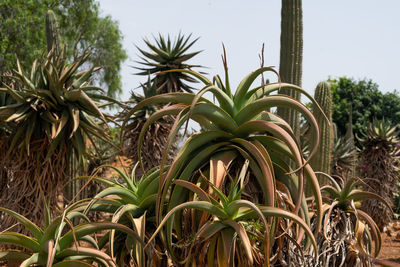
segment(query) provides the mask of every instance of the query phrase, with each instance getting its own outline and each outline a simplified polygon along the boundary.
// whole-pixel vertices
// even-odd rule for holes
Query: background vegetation
[[[122,93],[120,72],[121,64],[127,57],[126,53],[121,44],[123,38],[117,23],[110,16],[100,17],[99,4],[94,0],[77,1],[71,0],[47,0],[43,1],[29,0],[5,0],[0,2],[0,74],[16,68],[16,58],[20,59],[22,66],[27,69],[43,52],[46,45],[46,35],[44,23],[47,10],[52,9],[57,16],[63,43],[67,45],[68,49],[67,54],[69,59],[77,58],[84,51],[89,49],[93,51],[87,62],[87,66],[103,66],[102,70],[96,74],[96,84],[107,90],[108,96],[116,96]]]

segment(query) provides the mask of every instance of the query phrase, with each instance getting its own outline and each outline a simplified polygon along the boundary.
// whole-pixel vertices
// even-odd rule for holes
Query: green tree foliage
[[[114,96],[121,92],[121,79],[119,73],[121,64],[127,57],[126,53],[121,44],[122,36],[117,23],[109,16],[101,17],[99,5],[95,0],[78,1],[74,0],[46,0],[42,1],[32,0],[1,0],[0,5],[0,74],[16,68],[16,58],[18,57],[23,67],[28,68],[36,58],[46,51],[46,43],[45,20],[47,10],[52,9],[56,15],[59,23],[62,41],[69,48],[67,53],[71,59],[77,58],[84,50],[92,49],[92,53],[88,61],[88,66],[104,66],[95,78],[98,85],[108,89],[108,95]]]
[[[361,131],[365,131],[367,128],[368,122],[373,120],[373,118],[381,119],[384,118],[390,121],[394,124],[400,123],[400,96],[397,91],[384,94],[380,91],[378,85],[371,80],[364,79],[357,81],[351,78],[345,77],[341,77],[337,79],[330,79],[328,80],[331,85],[333,97],[333,122],[335,122],[337,126],[339,136],[344,136],[346,132],[346,127],[348,123],[350,103],[353,103],[353,130],[355,134],[360,135]]]

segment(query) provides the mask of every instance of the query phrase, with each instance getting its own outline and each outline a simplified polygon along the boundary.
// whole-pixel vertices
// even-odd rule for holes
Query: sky
[[[123,45],[129,57],[122,65],[123,100],[128,99],[130,91],[147,79],[134,75],[135,71],[131,66],[139,66],[135,61],[139,60],[136,45],[145,49],[143,38],[151,39],[158,34],[169,35],[174,38],[180,33],[200,38],[190,51],[202,50],[202,52],[187,63],[192,64],[199,64],[208,68],[201,69],[208,73],[209,78],[217,74],[224,74],[221,61],[222,43],[226,46],[231,85],[234,88],[246,75],[260,66],[259,53],[264,42],[265,46],[265,66],[274,66],[279,70],[281,1],[277,0],[196,0],[154,0],[150,1],[124,0],[99,0],[102,15],[109,15],[117,22],[124,38]],[[396,89],[400,90],[399,82],[400,72],[400,1],[396,0],[377,1],[373,0],[334,0],[327,1],[308,0],[303,2],[303,88],[312,94],[318,82],[332,78],[346,76],[358,79],[371,79],[378,84],[381,92],[390,92]],[[271,75],[269,80],[276,81],[275,77]]]

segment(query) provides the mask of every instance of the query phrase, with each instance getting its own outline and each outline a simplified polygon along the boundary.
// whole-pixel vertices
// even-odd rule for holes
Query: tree
[[[351,78],[345,77],[341,77],[337,79],[330,79],[328,80],[331,85],[333,96],[333,121],[337,126],[339,136],[343,136],[345,135],[348,122],[350,107],[352,103],[353,117],[353,130],[355,134],[359,136],[362,131],[366,131],[368,123],[374,119],[374,118],[379,119],[385,118],[394,124],[400,123],[400,97],[397,91],[384,94],[379,91],[379,86],[371,80],[364,79],[357,81]]]
[[[82,52],[89,49],[93,50],[88,61],[88,67],[95,66],[103,66],[102,70],[97,73],[95,77],[96,84],[108,89],[108,95],[115,96],[121,92],[121,82],[119,73],[121,64],[127,57],[126,53],[121,44],[122,36],[117,23],[110,16],[100,17],[99,4],[93,0],[78,1],[70,0],[48,0],[42,1],[26,0],[2,0],[0,4],[0,74],[16,68],[16,59],[20,59],[22,67],[29,68],[36,57],[37,58],[46,50],[45,16],[48,9],[52,9],[56,15],[59,23],[62,41],[68,48],[67,55],[71,60],[77,59]]]

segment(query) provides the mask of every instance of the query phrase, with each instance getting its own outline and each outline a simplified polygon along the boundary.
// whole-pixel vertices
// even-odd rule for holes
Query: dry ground
[[[400,221],[394,221],[388,226],[386,231],[382,235],[382,247],[381,252],[378,258],[390,261],[392,264],[386,266],[393,266],[400,267]]]

